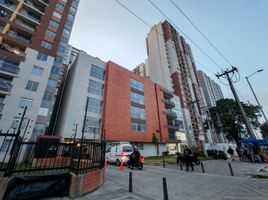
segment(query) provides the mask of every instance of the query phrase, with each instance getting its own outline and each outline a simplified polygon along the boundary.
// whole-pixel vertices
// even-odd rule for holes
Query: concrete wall
[[[54,59],[53,57],[48,57],[47,61],[40,61],[36,59],[38,52],[32,49],[28,48],[26,50],[26,58],[24,62],[21,62],[19,66],[20,70],[18,76],[13,79],[12,83],[13,87],[12,86],[11,94],[5,98],[4,103],[5,105],[3,109],[3,116],[0,122],[0,129],[3,129],[4,132],[9,129],[15,117],[21,117],[20,113],[22,114],[23,110],[20,106],[20,102],[22,97],[32,99],[33,101],[32,107],[27,109],[27,114],[26,112],[25,118],[31,120],[30,125],[27,130],[28,134],[25,136],[29,139],[31,137],[34,126],[43,97],[44,93],[48,80],[50,72]],[[39,83],[38,88],[36,92],[25,89],[27,84],[28,80],[37,82]],[[42,76],[39,76],[31,73],[34,65],[41,67],[44,69]],[[22,132],[24,131],[22,128]]]
[[[87,97],[94,97],[92,98],[103,100],[103,96],[99,96],[88,92],[89,80],[93,80],[100,83],[104,84],[104,81],[90,76],[91,65],[93,64],[104,69],[105,69],[105,62],[95,57],[90,56],[84,52],[80,52],[79,56],[75,63],[73,64],[68,73],[67,81],[64,95],[62,105],[59,116],[59,120],[56,129],[56,135],[57,135],[69,138],[74,134],[74,124],[78,124],[77,134],[76,138],[80,138],[82,134],[82,129],[84,118],[86,106]],[[101,113],[92,113],[88,112],[87,116],[96,118],[101,119]],[[87,139],[94,138],[93,134],[86,133],[85,135]],[[100,137],[99,133],[96,137]]]
[[[161,36],[163,35],[162,26],[160,22],[159,24],[153,27],[150,31],[147,37],[148,62],[150,79],[156,83],[157,83],[170,91],[173,91],[172,86],[172,81],[170,77],[169,62],[168,64],[167,52],[165,46],[164,38]]]

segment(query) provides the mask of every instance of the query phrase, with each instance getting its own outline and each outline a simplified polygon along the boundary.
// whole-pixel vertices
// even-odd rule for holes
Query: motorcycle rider
[[[137,147],[135,146],[133,146],[133,151],[131,155],[130,154],[131,168],[132,170],[133,168],[134,167],[137,162],[138,164],[138,162],[140,158],[140,152],[139,152]]]
[[[191,156],[192,156],[192,152],[188,147],[186,144],[183,154],[185,158],[186,166],[186,171],[190,170],[189,169],[189,165],[190,165],[193,172],[194,169]]]

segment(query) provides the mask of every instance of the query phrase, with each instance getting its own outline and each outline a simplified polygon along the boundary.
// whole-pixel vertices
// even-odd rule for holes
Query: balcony
[[[0,0],[0,5],[4,6],[5,8],[9,8],[8,9],[13,11],[16,7],[16,5],[10,1],[8,0]]]
[[[1,43],[3,44],[0,44],[0,55],[4,58],[11,61],[16,62],[20,62],[25,60],[25,58],[26,54],[24,52],[17,48],[14,48],[9,45],[5,43]]]
[[[173,118],[177,118],[177,114],[175,112],[171,111],[170,111],[166,109],[164,113],[168,116],[167,117]]]
[[[10,14],[3,9],[0,8],[0,17],[1,17],[7,20],[10,18]]]
[[[19,73],[19,67],[10,63],[5,62],[2,60],[0,60],[0,71],[3,71],[16,75]]]
[[[163,103],[164,102],[166,106],[173,108],[175,107],[175,103],[168,99],[163,99]]]
[[[36,3],[37,4],[39,4],[43,6],[49,6],[49,1],[47,0],[37,0]]]
[[[20,9],[22,10],[18,13],[25,17],[29,20],[35,23],[36,24],[40,25],[40,19],[31,14],[28,14],[31,12],[29,12],[25,9]]]
[[[26,29],[31,31],[33,32],[37,31],[35,29],[35,27],[34,27],[30,25],[29,25],[21,20],[20,19],[16,19],[14,22],[17,24],[18,24],[23,27],[26,28]]]
[[[6,94],[10,93],[11,89],[12,89],[12,85],[10,80],[8,80],[0,78],[0,92],[4,92]]]
[[[35,12],[38,12],[36,13],[44,15],[44,10],[43,10],[39,7],[36,6],[33,2],[34,1],[26,0],[24,3],[24,4]]]
[[[14,31],[9,31],[8,34],[10,36],[21,41],[22,42],[27,43],[25,44],[30,44],[31,42],[29,39]]]

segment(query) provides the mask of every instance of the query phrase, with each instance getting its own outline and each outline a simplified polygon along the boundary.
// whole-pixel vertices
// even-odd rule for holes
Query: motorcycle
[[[184,155],[180,153],[176,153],[177,155],[177,165],[179,165],[179,163],[185,164],[186,162],[185,156],[182,156]],[[200,163],[199,159],[198,158],[196,153],[193,153],[191,156],[191,161],[197,165],[201,164]]]
[[[138,168],[140,170],[144,169],[143,168],[144,157],[142,156],[140,156],[138,162],[135,162],[133,166],[134,167]],[[131,168],[132,167],[132,163],[134,159],[132,158],[131,158],[126,162],[128,163],[126,163],[128,168]]]

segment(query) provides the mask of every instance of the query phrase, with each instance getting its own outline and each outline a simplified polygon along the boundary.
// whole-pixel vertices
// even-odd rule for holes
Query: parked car
[[[109,146],[106,151],[105,156],[107,163],[115,163],[118,167],[122,161],[125,165],[129,159],[129,157],[133,151],[133,148],[131,144],[123,143],[117,143]]]

